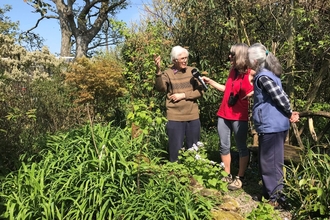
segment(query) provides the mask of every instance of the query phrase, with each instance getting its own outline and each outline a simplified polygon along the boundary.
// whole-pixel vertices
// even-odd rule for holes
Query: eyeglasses
[[[176,59],[182,62],[189,60],[188,59],[188,57],[184,57]]]

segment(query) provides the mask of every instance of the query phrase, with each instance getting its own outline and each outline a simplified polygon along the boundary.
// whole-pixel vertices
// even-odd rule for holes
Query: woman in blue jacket
[[[268,51],[264,45],[257,43],[251,46],[248,50],[248,58],[252,69],[256,71],[254,82],[254,99],[252,116],[256,132],[258,133],[259,149],[259,169],[263,185],[263,197],[268,200],[272,205],[276,206],[284,202],[284,196],[282,195],[283,183],[284,148],[285,139],[291,123],[299,121],[299,113],[291,110],[289,98],[283,89],[280,77],[282,72],[282,68],[277,58],[272,53]]]

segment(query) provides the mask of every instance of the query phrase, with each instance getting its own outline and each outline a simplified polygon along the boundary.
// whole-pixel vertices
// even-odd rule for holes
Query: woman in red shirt
[[[254,71],[248,68],[247,54],[248,46],[245,44],[241,43],[231,46],[229,57],[232,65],[225,85],[220,84],[207,77],[203,77],[203,80],[208,84],[220,91],[224,92],[224,95],[221,104],[217,113],[218,119],[217,127],[220,140],[220,153],[221,159],[224,164],[224,168],[228,175],[224,180],[229,183],[227,189],[234,190],[242,188],[242,180],[249,161],[249,153],[247,147],[248,119],[249,97],[253,95],[253,86],[252,82]],[[236,146],[239,152],[239,170],[237,175],[234,179],[230,173],[231,157],[230,151],[231,143],[231,136],[232,132],[234,135]]]

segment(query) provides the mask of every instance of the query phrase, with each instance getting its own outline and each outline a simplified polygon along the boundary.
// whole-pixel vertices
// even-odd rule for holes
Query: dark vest
[[[289,129],[290,125],[289,119],[287,118],[285,113],[279,108],[268,93],[258,86],[258,79],[262,76],[266,76],[270,78],[282,89],[282,84],[280,78],[275,75],[267,69],[263,69],[255,76],[254,87],[254,98],[253,111],[252,115],[255,129],[257,133],[273,133],[278,132],[285,131]]]

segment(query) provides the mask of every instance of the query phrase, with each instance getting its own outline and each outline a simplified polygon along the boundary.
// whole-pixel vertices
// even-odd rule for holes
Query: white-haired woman
[[[169,160],[172,162],[178,161],[179,150],[183,147],[184,139],[185,141],[185,147],[190,148],[200,140],[200,128],[199,109],[197,101],[198,98],[202,97],[203,93],[203,88],[198,81],[192,76],[192,67],[188,66],[188,60],[189,54],[188,50],[180,46],[176,46],[172,48],[170,56],[173,66],[161,72],[161,57],[156,55],[155,54],[156,73],[155,86],[156,90],[166,93],[166,114],[168,121],[166,125],[166,130],[168,137]]]
[[[265,46],[259,43],[255,43],[248,50],[248,56],[251,67],[256,71],[254,82],[254,91],[253,120],[255,129],[258,134],[259,150],[259,170],[263,185],[263,192],[262,196],[275,206],[281,205],[285,199],[282,193],[283,185],[284,146],[284,143],[290,126],[290,122],[295,122],[299,121],[299,113],[291,110],[289,98],[283,89],[280,77],[282,72],[282,68],[278,60],[273,53],[269,52]]]

